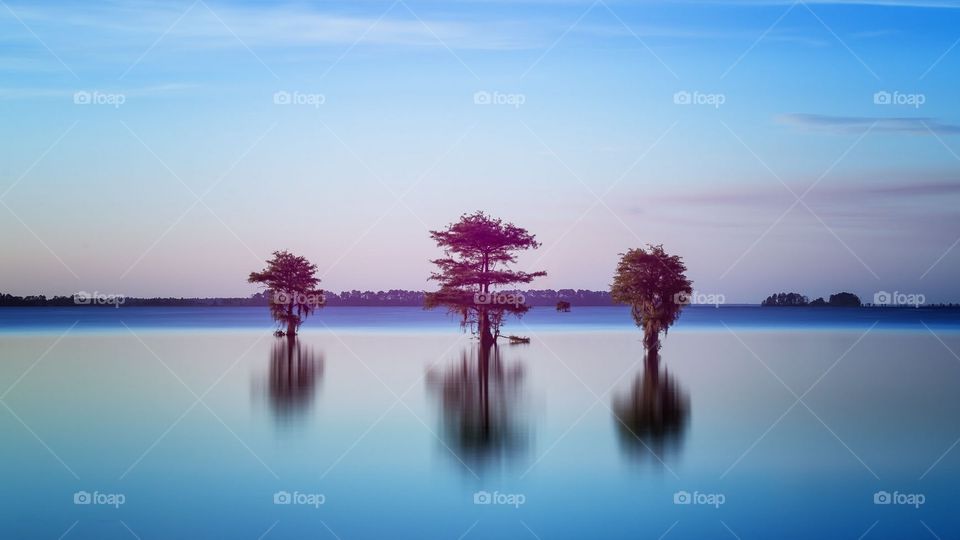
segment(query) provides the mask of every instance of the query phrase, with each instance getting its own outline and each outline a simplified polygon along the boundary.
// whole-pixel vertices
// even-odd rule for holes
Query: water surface
[[[684,538],[911,538],[960,536],[956,507],[960,457],[951,448],[960,436],[960,372],[958,320],[948,312],[916,310],[763,310],[759,308],[692,308],[666,339],[660,366],[645,365],[638,333],[622,308],[580,308],[567,315],[539,309],[506,331],[532,337],[530,345],[503,345],[485,355],[444,316],[411,308],[336,308],[311,321],[295,345],[271,336],[267,314],[252,308],[0,309],[0,425],[3,431],[0,531],[14,538],[116,538],[330,538]],[[122,506],[73,504],[75,492],[124,495]],[[875,492],[923,495],[921,506],[874,504]],[[301,495],[322,494],[323,505],[274,504],[277,492]],[[684,493],[722,505],[674,504]],[[484,504],[485,493],[506,504]]]

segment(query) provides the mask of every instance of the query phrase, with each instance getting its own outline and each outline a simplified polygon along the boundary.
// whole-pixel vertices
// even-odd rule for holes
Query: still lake
[[[266,308],[102,308],[0,308],[0,476],[0,538],[225,538],[438,539],[665,538],[957,538],[960,532],[960,311],[914,309],[689,308],[665,339],[660,367],[645,366],[639,334],[624,308],[576,307],[568,314],[537,307],[521,321],[510,320],[503,332],[531,337],[531,344],[501,345],[488,357],[481,354],[450,317],[416,308],[328,308],[309,319],[295,345],[274,337]]]

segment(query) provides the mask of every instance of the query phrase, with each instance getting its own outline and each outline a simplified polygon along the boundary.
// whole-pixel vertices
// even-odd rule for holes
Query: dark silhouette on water
[[[556,310],[559,312],[570,312],[571,308],[571,306],[570,302],[564,301],[558,301],[556,305]]]
[[[767,297],[761,304],[761,306],[768,307],[801,307],[809,304],[808,297],[795,292],[787,293],[782,292],[777,294],[773,294]],[[819,300],[824,301],[821,297]]]
[[[666,334],[669,328],[679,319],[682,309],[689,303],[692,292],[692,283],[685,275],[686,267],[680,257],[667,254],[661,245],[648,245],[647,249],[640,248],[632,249],[621,255],[611,289],[613,301],[631,306],[631,314],[635,322],[644,332],[644,344],[648,357],[655,358],[660,348],[660,333]]]
[[[440,435],[451,451],[471,468],[482,468],[486,465],[516,459],[529,448],[530,429],[523,420],[522,391],[524,375],[522,365],[504,362],[498,347],[471,347],[462,351],[459,361],[442,369],[435,369],[428,372],[426,380],[429,391],[439,398],[441,423]]]
[[[508,313],[520,317],[530,309],[523,295],[502,289],[513,285],[531,283],[534,278],[547,275],[544,271],[530,273],[511,269],[510,265],[515,264],[517,252],[540,247],[535,237],[524,229],[491,217],[479,211],[473,214],[461,216],[460,220],[439,231],[430,231],[431,238],[444,250],[444,258],[431,261],[439,268],[429,279],[440,283],[440,291],[426,293],[425,308],[445,307],[460,317],[462,326],[479,334],[481,347],[488,347],[494,344],[499,336],[501,324]]]
[[[659,366],[659,358],[655,355],[646,359],[642,373],[636,376],[629,392],[613,398],[613,410],[621,448],[630,455],[642,459],[650,459],[657,462],[663,461],[681,449],[689,417],[689,397],[667,370]]]
[[[322,354],[317,354],[308,346],[303,344],[297,339],[275,340],[271,349],[266,389],[272,411],[279,420],[287,422],[309,411],[316,393],[317,387],[324,374],[324,359]]]
[[[859,297],[855,294],[847,292],[842,292],[830,295],[829,300],[824,300],[821,296],[812,301],[808,301],[808,297],[795,292],[787,293],[780,292],[767,297],[760,305],[764,307],[862,307],[862,303]]]
[[[278,328],[276,335],[293,337],[305,318],[318,308],[322,307],[324,303],[323,291],[316,288],[320,281],[315,275],[318,267],[301,256],[296,256],[286,251],[276,251],[272,259],[268,260],[266,269],[258,272],[251,272],[248,278],[248,283],[257,283],[265,286],[269,295],[269,305],[272,317],[281,327],[286,326],[286,332]]]

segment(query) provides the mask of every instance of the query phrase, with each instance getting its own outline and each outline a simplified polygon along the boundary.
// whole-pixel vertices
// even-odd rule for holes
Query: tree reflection
[[[523,419],[521,403],[524,372],[521,365],[504,363],[498,346],[488,348],[474,347],[463,350],[459,361],[441,370],[431,370],[427,375],[428,390],[440,398],[441,436],[444,442],[455,455],[471,468],[510,460],[519,456],[529,447],[529,430]]]
[[[269,370],[267,378],[267,392],[272,411],[277,418],[283,421],[288,421],[309,411],[314,397],[317,384],[323,375],[324,363],[322,354],[317,354],[309,346],[303,345],[297,338],[291,339],[276,339],[271,351]]]
[[[629,455],[660,461],[679,450],[682,444],[689,416],[689,397],[665,368],[661,370],[657,355],[653,354],[646,359],[643,371],[634,380],[630,391],[613,399],[613,409],[621,446]]]

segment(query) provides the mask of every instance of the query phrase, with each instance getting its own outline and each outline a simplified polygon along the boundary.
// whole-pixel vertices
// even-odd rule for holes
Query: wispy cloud
[[[898,133],[916,135],[960,135],[960,125],[943,122],[935,118],[923,117],[871,117],[865,116],[855,117],[794,113],[778,115],[776,119],[779,123],[800,129],[837,134],[860,134],[873,126],[873,131],[877,132]]]

